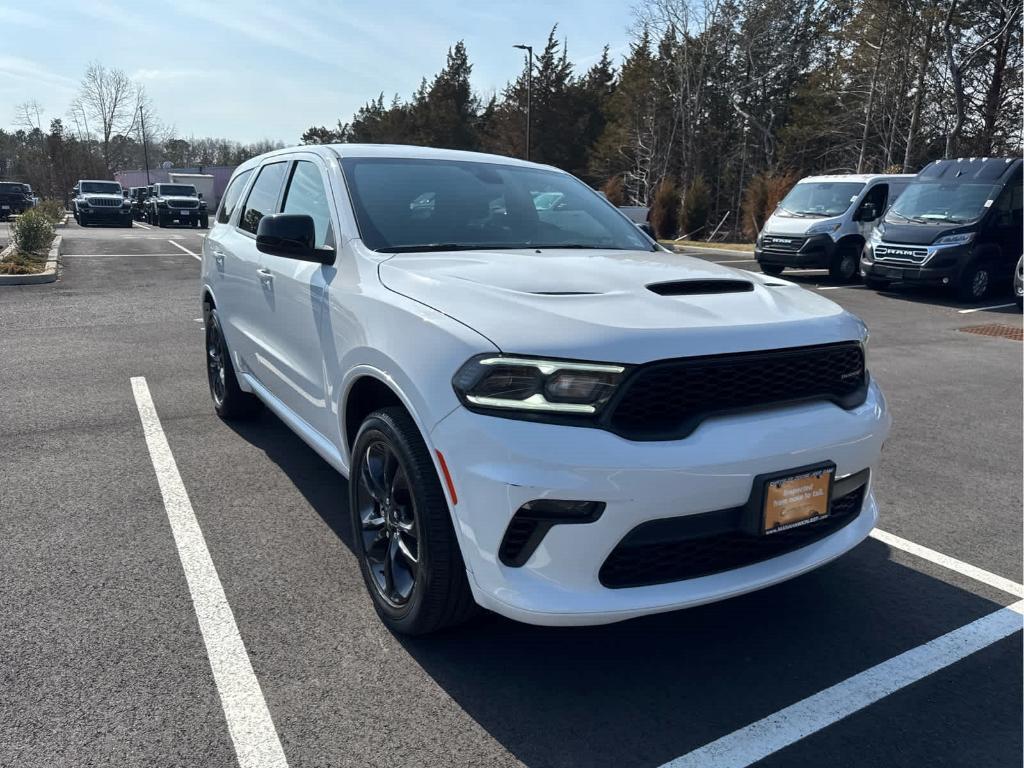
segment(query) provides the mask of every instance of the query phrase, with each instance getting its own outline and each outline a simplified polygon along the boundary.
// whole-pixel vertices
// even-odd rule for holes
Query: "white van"
[[[758,235],[754,254],[763,272],[777,276],[787,267],[828,269],[834,279],[846,282],[858,275],[860,256],[870,232],[890,204],[896,199],[915,177],[911,174],[877,175],[859,174],[809,176],[799,181],[779,204]]]

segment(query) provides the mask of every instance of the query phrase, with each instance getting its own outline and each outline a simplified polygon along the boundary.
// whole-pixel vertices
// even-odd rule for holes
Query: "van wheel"
[[[401,407],[389,407],[372,412],[362,424],[353,447],[349,486],[349,507],[352,521],[354,546],[365,583],[379,617],[393,631],[411,635],[428,633],[466,620],[476,611],[446,500],[427,447],[410,415]]]
[[[777,276],[781,275],[785,266],[768,264],[761,264],[760,267],[763,273],[772,276]]]
[[[972,263],[962,272],[957,288],[957,294],[959,299],[965,302],[974,302],[982,300],[987,294],[991,286],[992,276],[988,264]]]
[[[216,308],[211,308],[205,315],[206,362],[208,382],[216,413],[224,420],[237,420],[249,417],[259,410],[260,402],[253,394],[242,391],[238,384],[236,375],[222,330]]]
[[[859,249],[850,244],[844,244],[837,249],[829,268],[830,277],[837,282],[846,283],[854,279],[858,271],[860,253]]]

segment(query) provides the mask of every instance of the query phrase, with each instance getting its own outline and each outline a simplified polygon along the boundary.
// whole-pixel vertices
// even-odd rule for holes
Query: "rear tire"
[[[235,370],[224,337],[216,308],[210,308],[205,314],[205,342],[207,377],[211,395],[217,415],[227,421],[247,419],[259,411],[261,403],[253,394],[245,392],[239,387]]]
[[[836,250],[829,268],[830,277],[836,282],[847,283],[853,280],[858,273],[860,250],[853,244],[843,244]]]
[[[394,632],[411,635],[425,634],[466,621],[478,610],[473,599],[445,495],[428,450],[411,416],[401,407],[387,407],[371,413],[362,424],[353,447],[349,486],[349,506],[353,529],[353,542],[365,583],[376,610],[384,624]]]
[[[989,264],[972,262],[964,269],[956,286],[956,294],[961,301],[971,303],[983,300],[991,288],[993,277]]]
[[[761,264],[760,267],[763,273],[772,276],[778,276],[782,274],[785,266],[769,264]]]
[[[84,214],[79,214],[78,218],[78,222],[81,227],[85,227],[89,226],[88,217]]]

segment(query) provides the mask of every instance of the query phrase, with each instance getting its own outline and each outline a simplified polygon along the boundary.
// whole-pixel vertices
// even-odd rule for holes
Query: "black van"
[[[972,302],[982,299],[999,283],[1007,282],[1022,251],[1022,229],[1024,225],[1024,188],[1022,184],[1022,160],[1018,158],[963,158],[935,161],[926,166],[893,204],[871,236],[861,258],[861,270],[867,287],[884,288],[894,281],[952,287],[961,299]]]

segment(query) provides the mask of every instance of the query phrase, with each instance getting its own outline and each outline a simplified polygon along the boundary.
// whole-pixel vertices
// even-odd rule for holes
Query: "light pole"
[[[532,68],[533,50],[532,46],[521,44],[513,45],[514,48],[527,51],[528,58],[527,81],[526,127],[526,139],[525,143],[526,147],[525,155],[527,160],[530,161],[531,129],[531,110],[532,88]]]
[[[151,184],[149,171],[148,148],[145,129],[144,116],[144,109],[140,103],[139,112],[141,127],[141,132],[144,154],[144,160],[146,168],[147,186]]]

